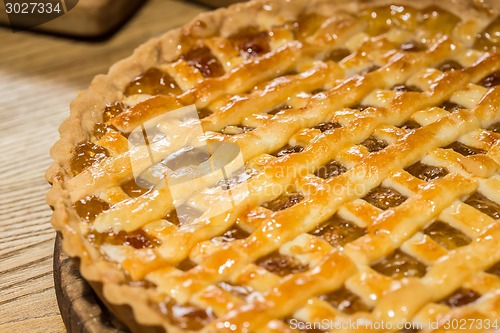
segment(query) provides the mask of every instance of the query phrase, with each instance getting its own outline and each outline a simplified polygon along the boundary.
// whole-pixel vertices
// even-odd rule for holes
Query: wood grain
[[[85,89],[96,74],[103,73],[115,62],[131,54],[134,48],[154,36],[185,23],[206,8],[185,2],[161,0],[150,0],[124,28],[106,42],[90,43],[27,33],[13,33],[7,29],[0,29],[0,115],[0,310],[0,332],[65,332],[64,326],[59,314],[55,296],[52,272],[52,257],[55,233],[49,222],[51,211],[44,201],[48,187],[43,176],[50,163],[49,150],[58,137],[57,127],[68,114],[68,106],[79,90]]]

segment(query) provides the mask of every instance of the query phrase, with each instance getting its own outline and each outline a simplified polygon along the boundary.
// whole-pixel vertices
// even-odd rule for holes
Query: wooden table
[[[58,137],[57,127],[68,114],[68,106],[79,90],[85,89],[96,74],[105,73],[112,63],[131,54],[134,48],[150,38],[170,29],[182,25],[207,8],[185,2],[161,0],[150,0],[117,34],[107,41],[90,43],[28,33],[13,33],[7,29],[0,29],[0,332],[65,332],[64,326],[60,317],[53,288],[52,261],[55,232],[50,225],[51,209],[45,204],[45,194],[49,187],[44,178],[44,173],[51,162],[48,151]]]

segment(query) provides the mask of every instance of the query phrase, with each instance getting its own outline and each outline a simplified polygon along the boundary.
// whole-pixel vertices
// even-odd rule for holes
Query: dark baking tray
[[[78,266],[78,261],[67,256],[62,249],[62,237],[58,232],[55,242],[53,263],[54,285],[58,304],[62,318],[68,333],[130,333],[130,331],[115,318],[106,308],[88,282],[84,280],[79,271]]]

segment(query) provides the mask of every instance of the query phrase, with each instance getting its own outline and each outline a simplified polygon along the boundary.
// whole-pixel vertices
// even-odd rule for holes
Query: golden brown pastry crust
[[[153,67],[157,67],[180,58],[181,50],[176,46],[187,37],[203,38],[220,35],[228,37],[245,27],[252,26],[257,22],[262,25],[296,20],[302,12],[316,12],[327,16],[343,10],[354,13],[367,6],[390,4],[409,4],[417,8],[423,8],[437,3],[430,0],[412,1],[406,0],[358,1],[342,0],[332,1],[318,0],[312,1],[301,0],[295,1],[269,0],[244,3],[200,15],[184,27],[169,32],[159,38],[153,39],[138,48],[131,57],[112,66],[108,74],[96,76],[88,90],[79,94],[76,100],[71,103],[71,115],[60,127],[61,138],[50,151],[54,162],[47,172],[46,178],[53,186],[47,196],[47,201],[54,209],[52,220],[53,227],[62,232],[64,239],[63,247],[68,254],[81,259],[80,271],[86,279],[95,283],[103,283],[103,296],[110,304],[131,306],[134,318],[140,325],[165,327],[170,333],[182,332],[149,307],[149,298],[153,292],[123,284],[125,277],[123,272],[109,262],[82,237],[80,230],[80,220],[75,211],[72,204],[70,160],[77,144],[90,138],[95,124],[101,120],[102,112],[106,105],[122,100],[125,87],[138,75]],[[500,12],[500,1],[487,1],[445,0],[437,4],[465,20],[472,19],[481,28],[491,21],[492,14]],[[360,263],[368,261],[379,251],[388,251],[389,239],[374,239],[349,250],[352,258],[363,252],[358,259]],[[452,189],[449,201],[473,191],[476,185],[465,177],[457,175],[440,181],[447,190]],[[424,294],[429,292],[424,286],[427,281],[410,281],[411,287],[407,286],[388,299],[384,299],[385,303],[377,308],[381,317],[387,316],[382,312],[391,304],[398,303],[411,290],[412,295],[418,289]],[[332,252],[331,256],[337,256],[336,262],[345,263],[342,270],[330,269],[339,275],[352,273],[349,268],[352,263],[342,254]],[[442,127],[460,126],[461,122],[468,121],[468,115],[463,112]],[[239,315],[235,322],[244,321],[259,313],[258,308]],[[458,75],[450,75],[437,89],[445,89],[445,85],[461,79]],[[424,208],[427,195],[438,195],[431,190],[414,200]],[[380,158],[396,157],[402,164],[405,158],[400,151],[394,151]],[[389,229],[394,228],[394,237],[405,229],[396,231],[395,219],[388,218],[386,224]],[[491,227],[491,232],[477,236],[484,238],[491,237],[497,238],[500,230]],[[444,265],[431,272],[430,276],[446,275]],[[497,88],[489,97],[493,105],[499,105]],[[477,247],[477,255],[489,255],[484,244]],[[316,283],[313,275],[303,277],[305,285]],[[466,265],[459,257],[470,253],[457,251],[454,258]],[[487,64],[498,66],[498,57]],[[192,96],[197,103],[200,95],[195,91]],[[376,161],[377,157],[373,157],[374,163],[383,164],[383,160]],[[116,306],[117,317],[124,319]],[[464,39],[467,39],[467,27],[464,27]],[[496,311],[500,311],[498,307],[486,304]],[[477,75],[485,71],[478,70],[472,74]],[[451,311],[449,316],[453,317],[456,311]],[[489,113],[484,106],[482,113]],[[470,308],[472,315],[477,310]],[[439,194],[447,197],[447,192]],[[293,279],[289,284],[293,289]],[[498,295],[493,298],[498,302]],[[410,145],[418,144],[410,141]]]

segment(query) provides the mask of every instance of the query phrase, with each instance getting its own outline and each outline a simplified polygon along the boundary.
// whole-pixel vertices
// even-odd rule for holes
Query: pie
[[[204,14],[185,26],[145,43],[129,58],[114,65],[107,75],[96,76],[89,88],[72,103],[70,116],[60,128],[61,138],[52,149],[53,163],[46,176],[52,187],[47,200],[54,210],[52,225],[63,234],[64,251],[80,260],[80,270],[112,312],[135,332],[321,332],[354,322],[358,326],[342,326],[341,332],[459,332],[498,332],[500,321],[500,2],[493,0],[397,1],[257,0]]]

